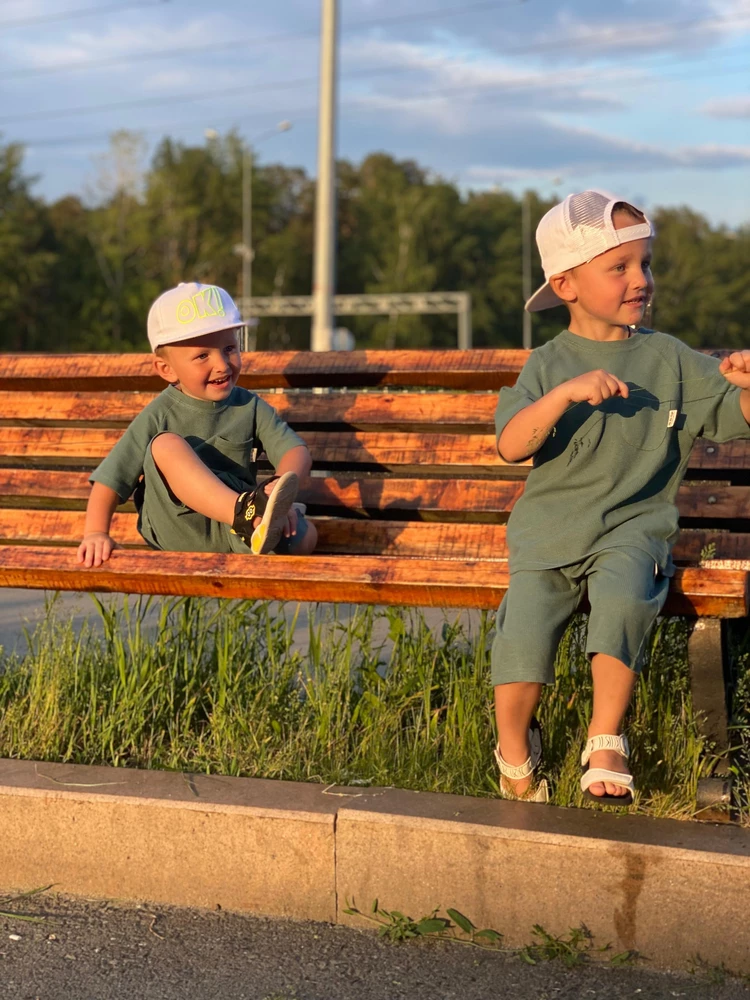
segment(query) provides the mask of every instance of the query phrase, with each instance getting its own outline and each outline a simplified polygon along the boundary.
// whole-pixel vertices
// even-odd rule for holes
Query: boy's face
[[[197,399],[213,401],[221,401],[227,398],[236,384],[240,371],[241,363],[236,330],[228,329],[208,334],[167,346],[162,356],[155,355],[154,366],[160,377],[177,386],[184,394]]]
[[[645,310],[653,292],[654,284],[650,268],[652,253],[652,239],[639,239],[611,249],[561,276],[564,280],[556,291],[568,304],[573,318],[580,313],[613,326],[638,325],[642,321]],[[617,213],[613,218],[615,228],[620,229],[637,224],[627,214]]]

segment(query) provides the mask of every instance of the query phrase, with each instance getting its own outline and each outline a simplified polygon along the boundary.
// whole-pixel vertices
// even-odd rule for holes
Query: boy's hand
[[[296,534],[298,521],[298,514],[294,506],[290,508],[287,517],[287,523],[283,530],[283,535],[288,538],[293,536]]]
[[[735,352],[722,360],[720,365],[719,370],[730,383],[744,389],[750,389],[750,350]]]
[[[596,370],[584,374],[561,384],[559,389],[567,394],[568,401],[572,403],[587,402],[594,406],[599,405],[606,400],[615,396],[621,396],[626,399],[629,394],[628,386],[615,376],[603,370]]]
[[[77,561],[83,564],[85,568],[94,568],[98,567],[108,560],[113,550],[120,547],[106,532],[91,532],[85,535],[77,550]]]

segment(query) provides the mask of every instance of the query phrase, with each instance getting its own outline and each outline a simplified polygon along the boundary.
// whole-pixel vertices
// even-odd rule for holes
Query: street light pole
[[[530,190],[525,190],[522,199],[522,291],[524,304],[532,295],[531,280],[531,221]],[[523,312],[523,333],[522,344],[524,349],[532,349],[532,316],[524,307]]]
[[[333,331],[333,311],[336,209],[335,198],[335,165],[334,160],[336,100],[336,57],[338,0],[322,0],[319,102],[318,169],[315,228],[315,251],[313,288],[314,312],[311,336],[311,350],[316,351],[330,351]]]
[[[242,329],[240,337],[240,347],[242,351],[256,350],[257,339],[254,326],[251,333],[252,264],[254,257],[252,246],[252,178],[254,162],[254,145],[292,128],[292,122],[283,119],[276,127],[260,133],[242,146],[242,242],[234,246],[234,252],[242,258],[241,297],[242,304],[241,313],[247,324]],[[204,133],[209,142],[218,139],[219,133],[214,129],[206,129]]]
[[[249,144],[243,147],[242,176],[242,286],[243,318],[248,322],[241,330],[241,351],[255,350],[257,340],[254,327],[251,331],[249,323],[250,317],[250,302],[252,294],[252,263],[254,254],[252,248],[252,185],[253,147]]]

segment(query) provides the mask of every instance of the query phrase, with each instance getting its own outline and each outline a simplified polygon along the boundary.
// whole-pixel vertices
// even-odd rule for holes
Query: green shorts
[[[554,665],[557,648],[570,617],[586,594],[591,605],[586,651],[589,656],[601,652],[614,657],[636,672],[640,671],[646,651],[648,635],[664,605],[669,587],[669,579],[660,573],[652,555],[635,547],[605,549],[574,565],[539,571],[521,571],[511,574],[509,588],[497,612],[497,629],[491,652],[492,685],[523,681],[550,684],[554,682]]]
[[[138,529],[145,541],[153,548],[168,551],[181,551],[250,554],[250,548],[240,535],[233,533],[229,525],[211,519],[186,506],[174,496],[158,470],[149,446],[144,463],[143,480],[136,492],[136,504],[139,510]],[[298,521],[296,534],[288,538],[282,535],[274,550],[277,554],[295,554],[307,532],[308,524],[300,505],[297,505]],[[251,484],[230,472],[215,471],[217,477],[238,494],[253,488]]]

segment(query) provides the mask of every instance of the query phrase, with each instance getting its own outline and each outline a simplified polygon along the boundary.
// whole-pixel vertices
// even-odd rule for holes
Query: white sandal
[[[512,790],[503,786],[502,776],[514,781],[524,779],[533,775],[541,759],[542,754],[541,739],[541,730],[537,721],[533,719],[529,731],[530,755],[524,763],[518,766],[508,764],[499,752],[499,743],[493,752],[500,771],[501,777],[499,784],[500,796],[506,800],[546,803],[549,801],[549,787],[546,779],[531,784],[527,791],[519,795]]]
[[[589,768],[588,764],[592,753],[601,750],[613,750],[626,759],[629,757],[629,746],[626,736],[608,735],[599,735],[588,739],[581,757],[581,765],[585,769],[581,779],[581,788],[586,799],[593,802],[621,806],[632,805],[635,788],[632,775],[601,768]],[[597,796],[588,790],[592,784],[606,782],[628,789],[625,795],[618,796],[606,794]]]

